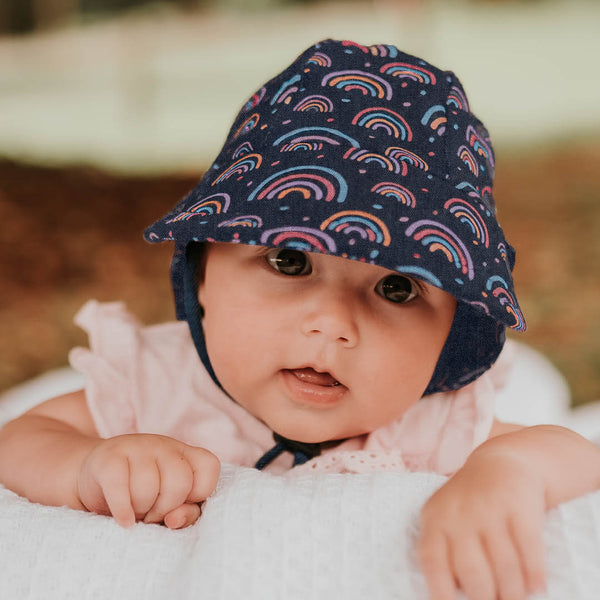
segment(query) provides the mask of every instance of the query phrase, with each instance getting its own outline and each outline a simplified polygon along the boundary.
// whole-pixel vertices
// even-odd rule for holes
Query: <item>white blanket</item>
[[[225,464],[217,491],[205,504],[202,518],[191,528],[174,532],[157,525],[138,524],[126,531],[109,518],[72,510],[32,504],[0,486],[0,600],[154,600],[234,600],[335,600],[427,600],[424,581],[416,565],[414,548],[420,507],[446,479],[435,474],[377,473],[366,475],[309,474],[285,478]],[[598,600],[600,596],[600,491],[562,505],[548,514],[545,533],[549,588],[540,600]],[[593,439],[600,439],[600,402],[589,406],[579,414],[568,410],[564,384],[543,359],[524,347],[520,370],[501,403],[507,420],[531,422],[555,422],[573,427]],[[5,393],[0,401],[0,426],[44,398],[81,387],[81,377],[69,370],[54,372]],[[532,413],[523,415],[523,406]]]
[[[131,530],[122,529],[110,518],[67,509],[35,505],[4,489],[0,489],[0,596],[1,600],[170,599],[250,600],[311,599],[426,600],[425,584],[415,562],[414,542],[418,526],[418,512],[424,501],[445,479],[433,474],[378,473],[367,475],[310,475],[294,478],[277,477],[249,469],[225,466],[217,491],[206,503],[201,519],[191,528],[174,532],[157,525],[136,524]],[[600,491],[565,504],[548,514],[545,533],[549,576],[547,593],[538,597],[555,600],[597,600],[600,593]]]

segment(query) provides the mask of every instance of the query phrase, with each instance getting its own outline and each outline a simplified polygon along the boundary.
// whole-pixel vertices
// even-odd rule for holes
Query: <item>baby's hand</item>
[[[138,519],[150,524],[164,522],[167,527],[175,529],[187,526],[195,522],[201,514],[199,503],[207,498],[215,489],[220,470],[220,463],[212,453],[204,449],[190,446],[169,437],[147,434],[131,434],[100,440],[83,461],[77,481],[80,500],[87,510],[101,514],[111,514],[120,525],[128,528]]]
[[[422,530],[419,545],[419,557],[429,588],[431,600],[455,600],[457,587],[461,589],[469,600],[525,600],[528,593],[544,590],[544,550],[542,540],[544,518],[546,507],[544,481],[515,453],[481,449],[473,453],[465,465],[425,503],[422,513]]]

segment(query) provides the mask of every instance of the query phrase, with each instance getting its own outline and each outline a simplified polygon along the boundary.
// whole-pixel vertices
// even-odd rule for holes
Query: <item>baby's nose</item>
[[[358,342],[359,334],[355,316],[349,303],[342,297],[322,297],[312,310],[305,315],[301,323],[301,330],[303,334],[310,337],[321,336],[328,342],[336,342],[347,348],[355,347]]]

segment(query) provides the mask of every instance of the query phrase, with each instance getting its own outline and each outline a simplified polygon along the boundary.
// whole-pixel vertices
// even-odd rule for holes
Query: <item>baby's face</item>
[[[421,397],[430,380],[453,320],[456,302],[452,296],[432,286],[380,267],[336,257],[293,250],[242,245],[213,243],[207,245],[203,280],[199,288],[199,300],[204,309],[203,326],[209,358],[217,377],[227,392],[241,405],[279,434],[298,441],[313,442],[340,439],[370,432],[398,418]]]

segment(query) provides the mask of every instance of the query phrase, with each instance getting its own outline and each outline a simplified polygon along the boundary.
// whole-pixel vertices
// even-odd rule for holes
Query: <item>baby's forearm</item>
[[[55,506],[68,506],[72,508],[85,510],[79,498],[77,487],[77,477],[83,460],[101,439],[86,435],[64,422],[43,415],[27,414],[4,426],[0,431],[0,483],[8,488],[32,501]]]
[[[600,489],[600,449],[577,433],[563,427],[548,425],[541,425],[526,428],[497,436],[487,441],[474,451],[469,460],[477,460],[497,454],[527,463],[535,473],[541,476],[545,484],[547,510],[561,503],[593,491]]]

